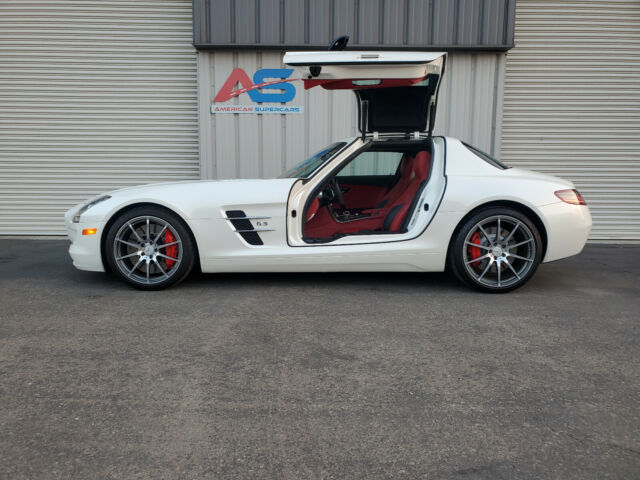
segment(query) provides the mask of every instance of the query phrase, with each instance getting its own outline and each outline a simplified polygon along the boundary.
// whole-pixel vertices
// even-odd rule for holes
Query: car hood
[[[230,186],[232,185],[236,187],[243,186],[250,187],[264,186],[270,182],[275,182],[280,183],[284,180],[296,180],[294,179],[222,179],[218,180],[190,180],[152,183],[122,188],[105,193],[110,194],[116,194],[124,192],[141,191],[145,191],[157,189],[161,190],[179,188],[198,188],[216,186]]]
[[[164,204],[174,204],[181,205],[202,203],[205,199],[209,201],[215,200],[219,205],[227,205],[247,203],[263,203],[286,202],[291,187],[297,179],[293,178],[286,178],[282,179],[247,179],[186,181],[158,183],[124,188],[107,193],[120,202],[145,201],[160,201]]]

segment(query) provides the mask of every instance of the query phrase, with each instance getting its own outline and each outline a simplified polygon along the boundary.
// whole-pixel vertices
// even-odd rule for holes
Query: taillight
[[[557,197],[564,202],[569,204],[578,205],[586,205],[586,202],[580,193],[575,189],[568,189],[566,190],[560,190],[554,192]]]

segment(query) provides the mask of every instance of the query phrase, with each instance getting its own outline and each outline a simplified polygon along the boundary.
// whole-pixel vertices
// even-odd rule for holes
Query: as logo
[[[242,94],[247,93],[253,102],[259,103],[268,102],[283,103],[291,101],[295,97],[296,91],[295,87],[287,82],[291,82],[295,79],[289,79],[293,69],[261,69],[256,71],[253,77],[253,83],[249,78],[245,71],[241,68],[237,68],[232,71],[230,75],[218,92],[214,99],[214,102],[224,102]],[[242,88],[235,89],[238,82]],[[265,93],[265,91],[275,91],[271,93]]]

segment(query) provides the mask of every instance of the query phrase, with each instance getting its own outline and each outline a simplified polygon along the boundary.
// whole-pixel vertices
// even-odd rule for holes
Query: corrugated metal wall
[[[319,88],[305,91],[300,82],[295,82],[297,93],[291,104],[304,106],[304,114],[275,115],[239,114],[210,114],[210,108],[213,98],[234,68],[243,68],[251,78],[256,68],[282,68],[282,52],[217,51],[198,53],[200,90],[200,134],[202,166],[202,178],[266,178],[276,176],[329,143],[357,134],[357,114],[354,95],[349,91],[329,91]],[[459,137],[486,151],[496,154],[500,144],[500,131],[504,54],[479,54],[458,53],[450,55],[440,94],[435,133]],[[249,97],[245,93],[225,103],[232,104],[251,104]]]
[[[381,49],[424,48],[454,50],[505,50],[513,45],[513,27],[515,0],[259,0],[194,0],[194,44],[198,49],[243,48],[274,48],[281,49],[304,48],[326,48],[332,40],[341,35],[349,35],[351,47]]]
[[[515,48],[507,53],[502,144],[502,159],[507,163],[550,173],[572,180],[585,196],[592,212],[594,223],[591,239],[600,240],[640,240],[640,2],[636,0],[596,1],[587,0],[566,2],[546,0],[517,0]]]
[[[0,234],[64,234],[63,213],[71,206],[100,192],[126,186],[169,180],[194,179],[199,177],[196,54],[192,45],[191,0],[101,1],[21,1],[0,1]]]

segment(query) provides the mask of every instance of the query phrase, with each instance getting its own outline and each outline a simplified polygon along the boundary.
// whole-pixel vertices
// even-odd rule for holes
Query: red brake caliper
[[[480,257],[482,255],[480,247],[474,247],[468,246],[468,254],[471,259],[475,259]],[[472,243],[480,245],[481,243],[481,237],[477,231],[472,236],[470,240]],[[471,264],[473,267],[477,267],[480,262],[476,261]]]
[[[177,258],[178,250],[178,245],[174,244],[166,247],[165,255],[169,257]],[[167,229],[164,236],[164,242],[165,244],[174,242],[176,240],[173,234]],[[165,263],[168,269],[172,268],[176,261],[165,258]]]

